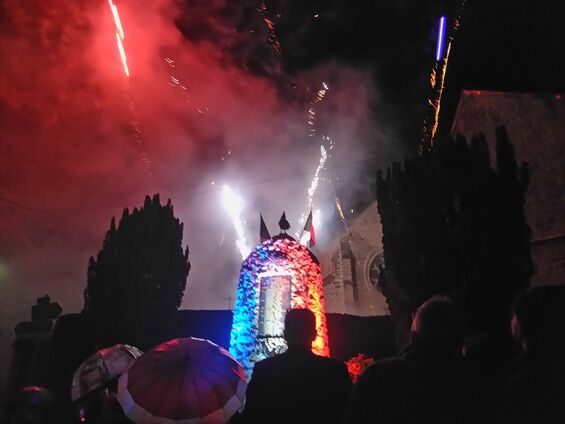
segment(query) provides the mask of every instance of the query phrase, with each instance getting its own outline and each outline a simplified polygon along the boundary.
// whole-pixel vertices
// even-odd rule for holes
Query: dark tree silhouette
[[[181,303],[190,267],[188,259],[188,246],[184,252],[182,247],[183,225],[174,215],[170,200],[165,206],[161,205],[158,194],[151,199],[147,195],[144,206],[140,209],[135,208],[131,214],[125,209],[117,229],[113,217],[102,248],[95,259],[91,257],[89,261],[87,284],[84,294],[84,312],[96,342],[100,347],[119,343],[129,343],[145,349],[168,338],[177,309]]]
[[[464,312],[470,331],[474,334],[486,334],[507,327],[512,301],[517,291],[527,286],[533,270],[530,251],[531,233],[524,216],[525,195],[529,181],[529,170],[526,164],[518,165],[505,129],[497,127],[496,168],[491,167],[489,152],[485,138],[482,134],[472,139],[470,145],[463,137],[440,139],[430,151],[405,161],[404,167],[397,163],[386,170],[386,177],[379,171],[377,178],[377,200],[383,227],[383,242],[386,268],[382,272],[381,287],[402,335],[407,336],[412,314],[423,301],[435,294],[449,295],[457,301]]]

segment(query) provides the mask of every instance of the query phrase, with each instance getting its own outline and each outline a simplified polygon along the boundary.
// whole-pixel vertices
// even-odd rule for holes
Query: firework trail
[[[125,93],[125,98],[128,104],[128,107],[132,117],[130,123],[132,127],[134,140],[140,152],[143,164],[150,177],[151,185],[154,185],[153,171],[151,162],[147,153],[147,149],[142,137],[142,133],[139,124],[140,121],[139,116],[131,95],[130,75],[129,68],[127,64],[127,58],[123,42],[125,39],[125,34],[117,7],[111,0],[108,0],[108,2],[113,18],[116,29],[116,37],[118,50],[124,71],[125,76],[127,77]]]
[[[238,238],[236,241],[237,246],[243,259],[245,259],[251,250],[246,239],[241,217],[244,207],[244,202],[237,192],[236,192],[227,185],[224,185],[222,189],[221,198],[222,204],[224,209],[231,219]]]
[[[125,75],[128,77],[130,76],[129,71],[127,64],[127,58],[123,44],[123,40],[125,39],[125,34],[121,22],[118,10],[115,4],[113,4],[112,0],[108,0],[109,5],[114,21],[116,28],[116,35],[117,45],[120,56],[124,70]]]
[[[320,175],[322,171],[325,167],[328,156],[326,149],[323,144],[320,147],[320,153],[321,153],[318,165],[316,169],[308,191],[307,202],[307,206],[308,211],[312,210],[313,206],[313,199],[317,189],[319,185]],[[298,223],[304,224],[306,219],[306,214],[302,213]],[[296,233],[296,237],[301,238],[299,229]]]
[[[449,57],[451,49],[451,41],[447,48],[447,52],[442,64],[440,74],[439,81],[433,81],[436,83],[437,97],[435,102],[429,102],[434,111],[434,119],[433,124],[431,130],[431,134],[430,145],[432,145],[436,134],[439,123],[439,116],[441,105],[441,101],[445,84],[445,77],[447,69]]]
[[[443,15],[440,20],[438,42],[436,53],[436,61],[430,75],[430,84],[433,90],[433,95],[428,100],[428,104],[431,108],[431,117],[425,118],[421,141],[418,147],[418,154],[422,154],[424,150],[429,150],[433,145],[439,124],[439,120],[442,98],[445,85],[445,81],[450,53],[455,38],[461,26],[462,14],[467,0],[462,0],[460,5],[458,14],[455,20],[449,37],[445,56],[443,56],[443,49],[444,39],[447,31],[446,26],[446,19]]]
[[[320,147],[321,156],[312,181],[310,186],[308,190],[308,208],[311,209],[313,205],[313,197],[318,187],[319,183],[320,173],[324,169],[326,162],[328,156],[325,148],[322,144]]]

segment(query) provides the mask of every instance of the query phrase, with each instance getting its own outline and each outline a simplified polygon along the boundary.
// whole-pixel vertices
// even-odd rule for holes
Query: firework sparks
[[[176,74],[170,72],[168,83],[171,87],[179,89],[178,93],[184,103],[188,104],[192,110],[202,115],[210,111],[209,110],[208,106],[200,104],[195,104],[190,95],[194,92],[190,87],[189,89],[189,84],[184,81],[178,76],[181,72],[181,67],[177,66],[177,64],[173,58],[169,57],[162,57],[163,61],[171,68],[174,68]]]
[[[224,185],[222,189],[222,204],[224,209],[230,217],[234,226],[238,239],[236,240],[236,244],[240,252],[243,260],[249,255],[250,249],[246,239],[241,217],[244,207],[244,202],[237,192],[236,192],[227,185]]]
[[[310,186],[308,190],[308,208],[311,209],[313,205],[313,198],[316,191],[318,187],[319,183],[320,174],[325,166],[328,155],[326,150],[323,144],[320,148],[321,156],[312,181]]]
[[[133,135],[141,156],[141,159],[150,177],[151,183],[153,185],[153,169],[150,158],[149,158],[145,144],[139,124],[140,118],[134,103],[131,97],[129,83],[128,81],[126,93],[126,98],[128,102],[132,118],[130,122],[133,130]]]
[[[272,46],[276,53],[280,55],[282,52],[281,45],[276,36],[275,25],[273,21],[269,18],[267,6],[265,0],[261,0],[258,10],[267,28],[268,34],[268,38],[267,36],[269,42]]]
[[[310,106],[308,110],[308,118],[307,120],[309,128],[309,136],[312,137],[316,134],[316,114],[315,107],[317,103],[321,102],[324,98],[330,87],[324,82],[322,82],[322,87],[319,89],[314,98],[310,103]]]
[[[175,75],[171,74],[170,77],[170,85],[174,87],[177,86],[184,90],[188,90],[188,87],[182,83],[180,79],[175,76]],[[175,62],[174,60],[168,57],[164,57],[163,59],[171,68],[175,68],[176,67]]]

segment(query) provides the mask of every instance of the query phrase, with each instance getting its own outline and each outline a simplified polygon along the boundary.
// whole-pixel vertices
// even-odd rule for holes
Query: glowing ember
[[[323,284],[318,261],[308,249],[289,236],[282,235],[266,241],[256,247],[242,263],[233,316],[233,323],[231,333],[230,352],[243,366],[249,380],[254,364],[258,361],[282,352],[286,349],[286,343],[283,337],[284,317],[287,309],[309,308],[316,317],[316,338],[312,345],[312,352],[329,357],[329,348],[325,315],[325,303],[323,295]]]
[[[241,214],[244,208],[244,203],[241,197],[227,185],[224,185],[222,191],[222,204],[225,211],[229,214],[235,229],[238,239],[236,240],[236,244],[243,258],[247,256],[250,250],[246,240]]]

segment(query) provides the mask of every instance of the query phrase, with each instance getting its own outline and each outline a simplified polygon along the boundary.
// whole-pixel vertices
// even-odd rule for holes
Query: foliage
[[[464,137],[439,139],[430,151],[405,161],[404,168],[397,163],[387,169],[385,178],[379,171],[377,178],[377,200],[383,227],[383,241],[386,266],[380,286],[387,299],[393,315],[404,332],[408,332],[411,315],[423,301],[435,294],[449,295],[458,302],[467,320],[471,333],[487,332],[507,326],[512,300],[517,291],[527,286],[533,270],[530,251],[531,233],[524,216],[525,195],[529,181],[529,170],[526,164],[518,165],[505,129],[501,127],[496,129],[496,169],[491,166],[488,147],[484,135],[477,135],[468,144]]]
[[[131,214],[125,208],[117,229],[113,217],[102,247],[95,259],[91,257],[89,261],[87,284],[84,294],[84,313],[88,319],[96,340],[101,347],[119,343],[127,343],[145,349],[166,339],[176,312],[181,303],[190,266],[188,259],[188,248],[182,249],[183,225],[174,215],[170,200],[165,206],[161,205],[159,196],[155,195],[152,200],[148,195],[141,209],[135,208]]]

